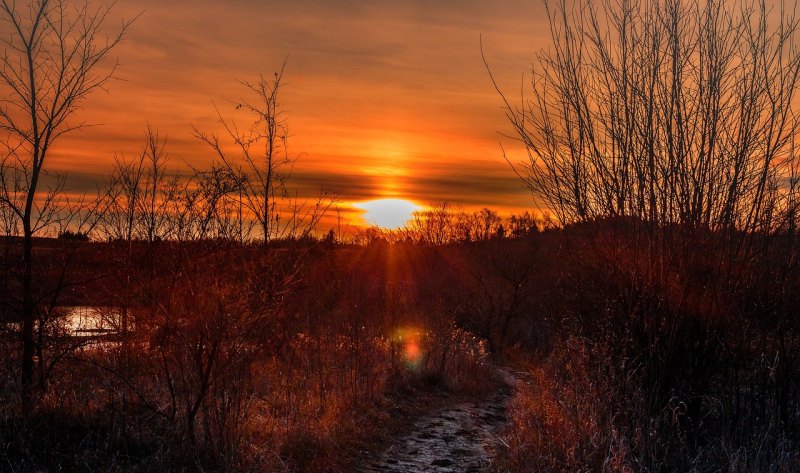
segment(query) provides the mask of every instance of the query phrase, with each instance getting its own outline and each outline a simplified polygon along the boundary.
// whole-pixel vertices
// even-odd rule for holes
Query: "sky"
[[[192,126],[209,133],[220,132],[215,107],[227,118],[245,125],[250,118],[232,105],[247,93],[237,80],[256,81],[260,73],[269,77],[287,60],[280,100],[290,129],[289,151],[297,160],[289,187],[302,196],[315,196],[322,190],[335,193],[342,208],[356,218],[365,211],[357,204],[380,198],[406,199],[419,205],[443,201],[467,210],[488,207],[507,213],[533,209],[533,200],[502,155],[501,141],[513,162],[524,159],[524,151],[512,140],[501,135],[512,133],[481,57],[480,42],[499,85],[513,99],[518,99],[537,51],[548,44],[543,2],[516,0],[295,1],[249,0],[118,0],[109,25],[141,14],[113,55],[120,61],[116,80],[84,102],[80,117],[96,125],[64,137],[52,151],[50,169],[68,172],[68,185],[74,190],[92,189],[110,171],[114,155],[132,156],[140,151],[148,124],[167,137],[167,150],[173,167],[210,165],[215,153],[192,135]]]

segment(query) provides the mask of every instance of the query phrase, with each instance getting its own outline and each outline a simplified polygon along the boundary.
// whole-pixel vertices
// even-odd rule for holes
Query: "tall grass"
[[[457,391],[480,392],[491,370],[486,341],[455,325],[427,288],[420,288],[408,265],[429,266],[425,252],[382,245],[366,247],[333,247],[300,246],[270,250],[228,243],[164,244],[99,244],[96,251],[82,256],[84,269],[116,263],[126,271],[113,278],[92,279],[84,289],[93,301],[114,301],[125,318],[125,329],[98,341],[89,341],[65,351],[41,385],[35,412],[20,412],[10,394],[14,392],[16,344],[4,338],[11,355],[3,362],[4,401],[0,429],[3,435],[2,462],[14,471],[72,469],[146,471],[348,471],[361,453],[374,447],[392,421],[389,416],[399,394],[430,385]],[[43,357],[50,361],[57,351],[55,331]],[[47,322],[55,330],[58,319]]]
[[[511,407],[509,466],[513,471],[690,471],[694,472],[795,471],[800,465],[800,444],[796,435],[800,421],[800,392],[798,388],[798,300],[790,288],[797,287],[800,272],[781,263],[793,249],[792,241],[782,236],[741,235],[734,238],[752,238],[759,255],[728,252],[737,242],[706,230],[656,229],[656,237],[674,239],[670,244],[657,248],[647,243],[654,234],[635,225],[600,222],[571,230],[565,253],[564,272],[552,282],[552,294],[563,301],[559,312],[547,315],[559,321],[550,335],[552,348],[535,359],[532,383],[518,392]]]

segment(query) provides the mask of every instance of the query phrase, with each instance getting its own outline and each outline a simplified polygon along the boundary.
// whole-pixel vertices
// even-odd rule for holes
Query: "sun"
[[[424,209],[409,200],[390,198],[354,203],[355,207],[364,211],[363,217],[369,224],[378,226],[387,229],[395,229],[403,227],[413,216],[414,212]]]

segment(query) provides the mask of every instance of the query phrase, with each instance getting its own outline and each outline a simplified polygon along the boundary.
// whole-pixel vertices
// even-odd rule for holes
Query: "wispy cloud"
[[[491,2],[475,0],[415,0],[382,2],[302,0],[287,2],[254,0],[218,1],[119,0],[114,14],[128,18],[144,11],[117,52],[121,63],[117,82],[111,83],[108,94],[98,93],[86,101],[83,116],[90,122],[103,124],[66,137],[53,151],[52,165],[75,176],[75,187],[89,189],[92,177],[108,173],[114,153],[138,154],[147,122],[169,137],[168,149],[176,165],[186,162],[201,166],[211,161],[214,154],[191,136],[191,124],[208,131],[218,130],[213,103],[227,116],[246,122],[228,101],[237,99],[243,90],[235,81],[270,74],[289,56],[283,100],[292,133],[291,150],[301,154],[293,183],[297,191],[313,195],[321,188],[335,190],[343,201],[358,201],[390,194],[419,201],[447,200],[462,205],[518,208],[531,205],[530,199],[500,154],[498,131],[510,131],[480,57],[479,35],[500,80],[512,94],[517,91],[545,32],[543,7],[537,2],[510,0]]]

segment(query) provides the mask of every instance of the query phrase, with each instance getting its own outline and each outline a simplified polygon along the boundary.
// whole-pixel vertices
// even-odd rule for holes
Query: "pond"
[[[65,328],[70,335],[78,337],[84,337],[105,335],[119,333],[121,326],[121,309],[117,307],[89,306],[63,306],[58,308],[59,314],[63,321]]]

